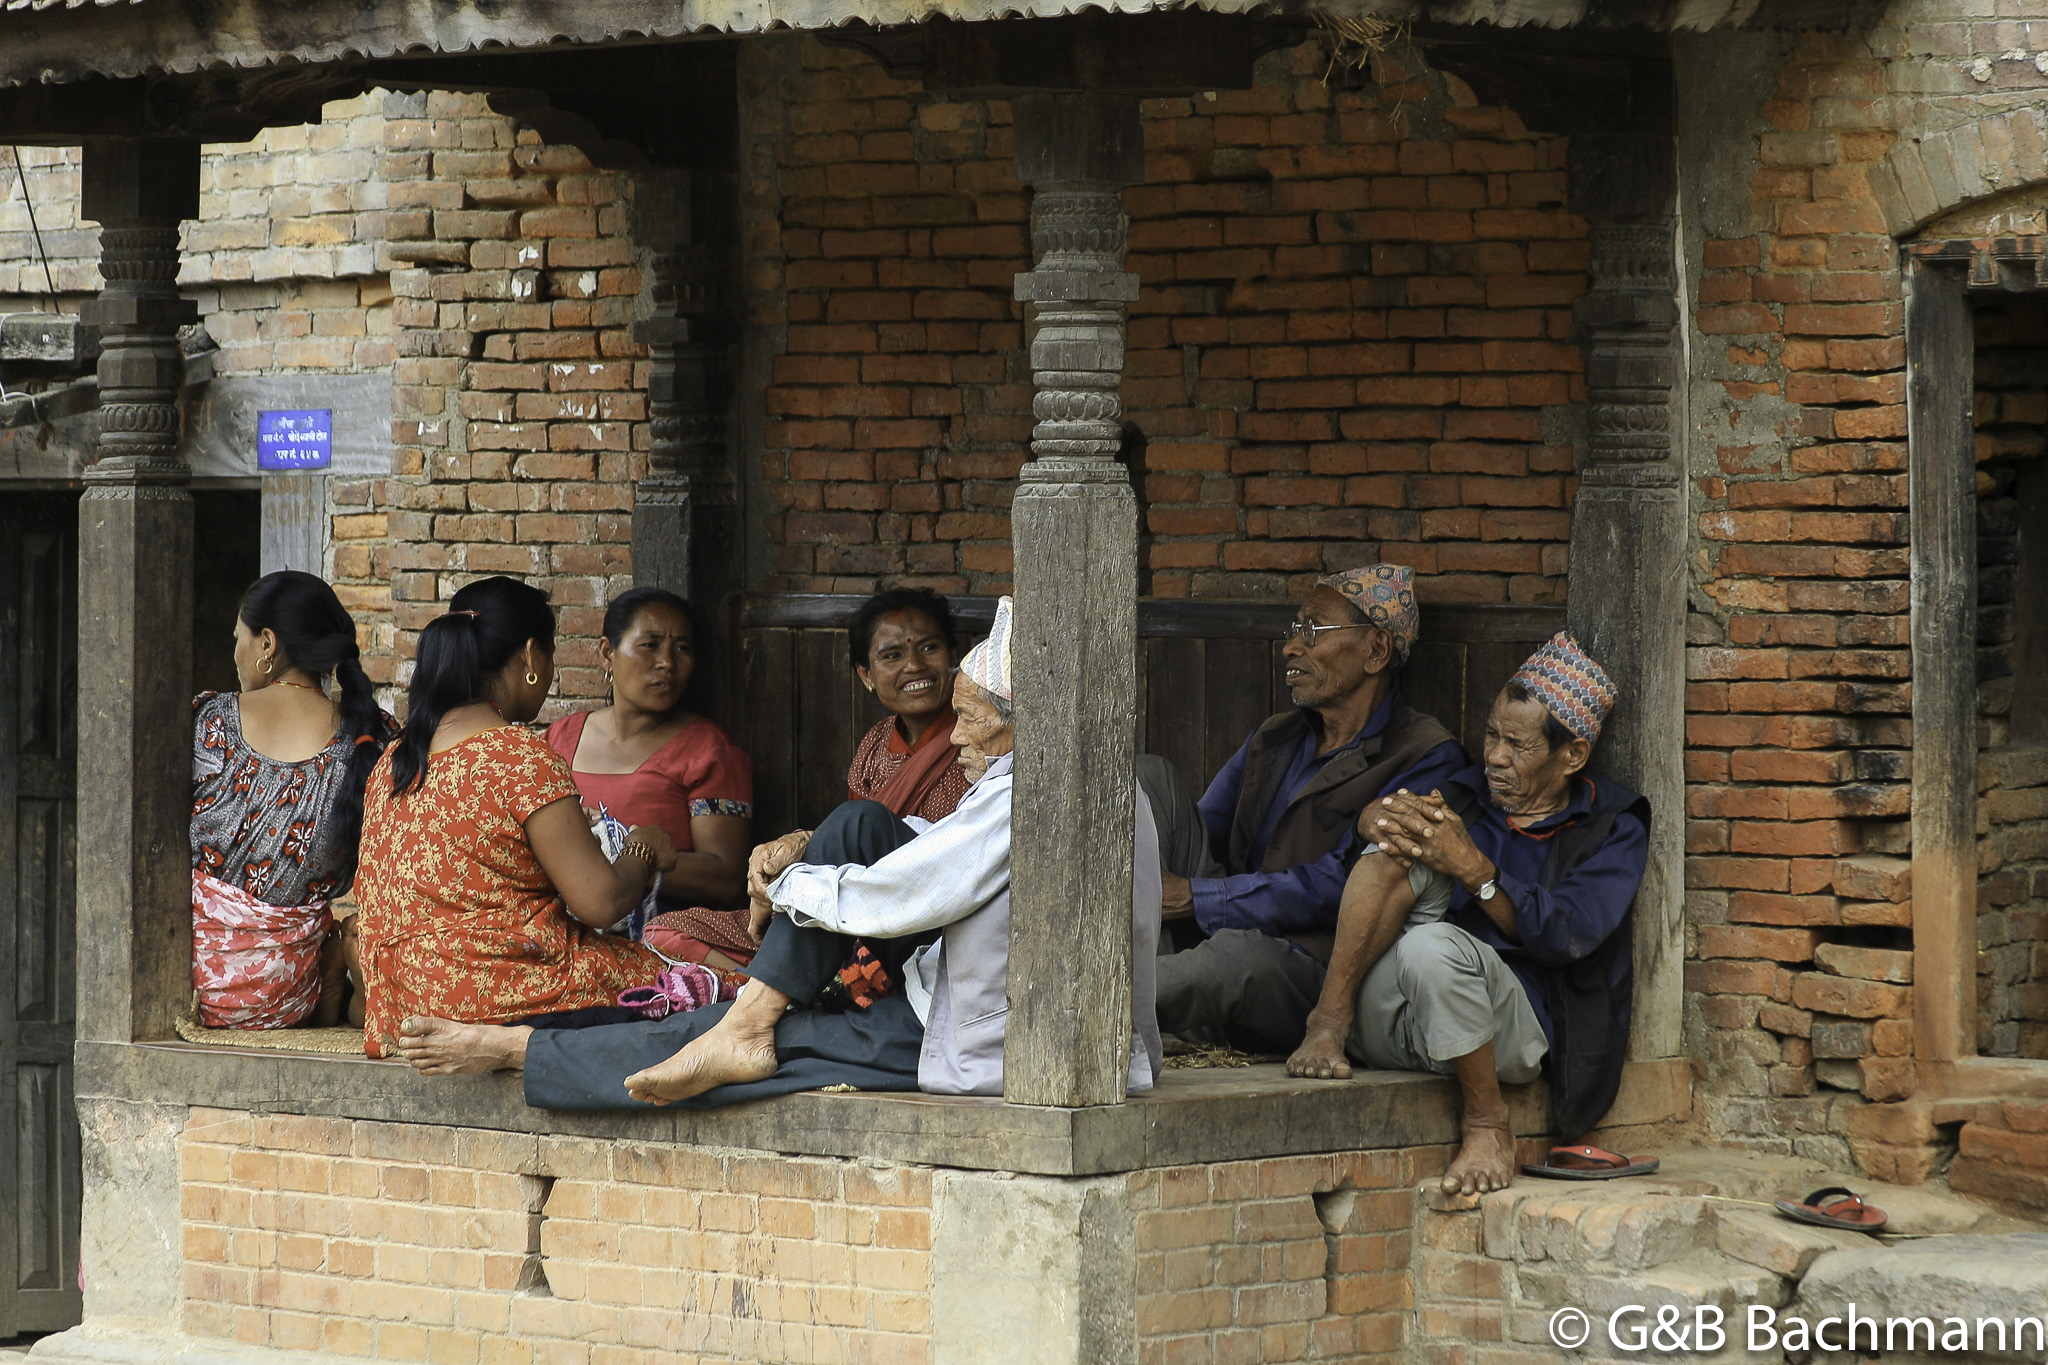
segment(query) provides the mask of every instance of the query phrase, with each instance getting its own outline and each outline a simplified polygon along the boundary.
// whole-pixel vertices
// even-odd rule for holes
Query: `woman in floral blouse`
[[[240,692],[200,694],[195,700],[194,795],[190,829],[194,916],[193,967],[199,1022],[210,1027],[269,1029],[338,1019],[342,1001],[341,946],[328,903],[349,888],[356,870],[364,781],[397,727],[378,707],[359,661],[355,624],[325,581],[304,572],[282,571],[261,577],[245,594],[236,621],[234,657]],[[324,681],[333,676],[337,694],[330,697]]]
[[[526,725],[542,706],[553,681],[554,621],[545,593],[506,577],[470,583],[421,634],[405,729],[368,781],[358,882],[360,956],[367,989],[365,1048],[369,1056],[402,1055],[426,1072],[439,1069],[429,1058],[412,1056],[429,1017],[464,1024],[515,1022],[539,1015],[612,1006],[619,991],[651,982],[663,966],[651,949],[604,932],[639,904],[656,874],[676,865],[675,846],[658,825],[633,828],[616,862],[608,861],[593,836],[567,762]]]

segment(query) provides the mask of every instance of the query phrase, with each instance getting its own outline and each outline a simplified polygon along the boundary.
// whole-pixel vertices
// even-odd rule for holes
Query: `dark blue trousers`
[[[801,1006],[786,1013],[776,1028],[778,1071],[766,1080],[723,1087],[664,1107],[704,1109],[833,1085],[849,1084],[864,1090],[915,1090],[924,1027],[900,990],[865,1009],[828,1014],[808,1007],[852,951],[854,939],[819,929],[798,929],[784,916],[775,917],[747,973],[787,995]],[[723,1018],[730,1004],[722,1003],[666,1019],[575,1028],[536,1027],[529,1039],[524,1074],[526,1102],[532,1107],[569,1110],[638,1108],[624,1090],[625,1077],[666,1060]],[[842,804],[815,831],[804,860],[812,865],[869,865],[916,835],[878,802],[860,801]],[[894,940],[868,944],[900,982],[902,962],[919,940]]]

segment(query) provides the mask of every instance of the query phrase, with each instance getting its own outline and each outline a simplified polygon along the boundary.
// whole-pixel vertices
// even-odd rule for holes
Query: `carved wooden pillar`
[[[177,289],[179,224],[198,213],[198,143],[123,140],[87,144],[83,161],[82,217],[101,223],[102,292],[83,311],[101,335],[99,447],[80,505],[78,901],[79,1038],[103,1042],[167,1038],[190,997],[190,814],[193,543],[188,468],[177,452],[183,365],[176,332],[198,315]]]
[[[1673,440],[1672,400],[1676,380],[1675,149],[1668,134],[1632,133],[1574,136],[1571,147],[1574,206],[1591,221],[1590,287],[1574,314],[1587,333],[1589,433],[1573,515],[1569,568],[1568,618],[1572,631],[1611,674],[1619,690],[1618,706],[1603,734],[1595,762],[1649,797],[1653,810],[1650,858],[1634,916],[1635,996],[1629,1055],[1638,1059],[1673,1057],[1680,1052],[1683,980],[1683,771],[1686,494]]]
[[[1126,303],[1137,299],[1137,278],[1123,270],[1126,228],[1121,186],[1143,176],[1142,137],[1135,98],[1061,92],[1024,94],[1015,100],[1017,175],[1033,187],[1032,236],[1036,269],[1017,276],[1016,297],[1028,303],[1034,395],[1033,460],[1023,468],[1012,512],[1017,630],[1013,641],[1018,751],[1013,819],[1012,917],[1005,1097],[1015,1103],[1082,1106],[1123,1102],[1130,1045],[1132,844],[1136,718],[1136,513],[1127,469],[1117,461]]]
[[[651,250],[653,316],[636,323],[635,333],[650,349],[649,408],[652,442],[648,475],[637,485],[633,521],[634,582],[665,587],[691,599],[698,608],[705,655],[726,661],[724,603],[740,582],[737,493],[727,440],[728,362],[722,310],[732,298],[720,235],[701,226],[713,218],[698,201],[710,176],[699,171],[645,171],[636,177],[635,236]],[[712,685],[726,669],[702,681]]]

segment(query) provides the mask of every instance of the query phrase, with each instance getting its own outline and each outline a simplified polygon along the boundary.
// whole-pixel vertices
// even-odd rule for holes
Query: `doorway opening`
[[[1977,905],[1977,1049],[1980,1055],[2048,1059],[2048,295],[1986,291],[1973,299],[1977,606],[1977,708],[1980,794]]]

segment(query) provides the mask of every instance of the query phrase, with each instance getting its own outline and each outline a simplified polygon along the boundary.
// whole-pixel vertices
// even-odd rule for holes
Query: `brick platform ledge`
[[[515,1076],[421,1078],[400,1062],[165,1044],[84,1043],[78,1046],[78,1099],[194,1106],[259,1114],[286,1114],[655,1142],[1059,1176],[1094,1175],[1168,1166],[1315,1153],[1431,1146],[1454,1142],[1459,1134],[1453,1081],[1414,1073],[1364,1072],[1342,1082],[1293,1079],[1277,1064],[1234,1069],[1170,1070],[1155,1091],[1118,1106],[1077,1110],[1013,1106],[996,1099],[878,1093],[804,1093],[712,1112],[659,1111],[575,1114],[530,1109]],[[1618,1101],[1602,1128],[1682,1120],[1690,1114],[1691,1070],[1684,1058],[1630,1063]],[[1547,1131],[1548,1086],[1507,1087],[1517,1131],[1526,1136]]]

